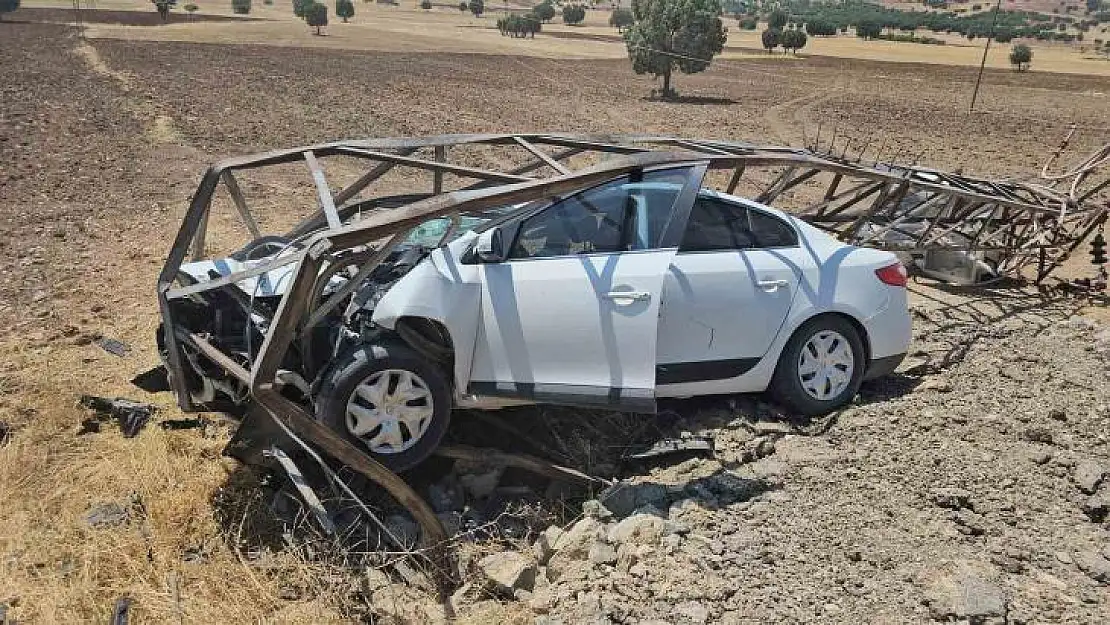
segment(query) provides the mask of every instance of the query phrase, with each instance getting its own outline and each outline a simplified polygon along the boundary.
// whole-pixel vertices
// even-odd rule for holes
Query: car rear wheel
[[[796,412],[806,416],[825,414],[850,402],[858,391],[865,371],[865,353],[862,339],[854,326],[842,317],[827,315],[809,320],[798,329],[788,342],[780,356],[770,390],[775,399]]]
[[[451,394],[444,372],[406,347],[395,345],[363,345],[354,350],[328,373],[317,397],[316,408],[317,418],[379,462],[394,471],[402,471],[414,467],[431,455],[442,439],[450,422]]]

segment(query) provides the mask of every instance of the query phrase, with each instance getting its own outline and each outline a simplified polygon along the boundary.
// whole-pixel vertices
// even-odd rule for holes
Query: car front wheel
[[[451,410],[451,393],[445,375],[441,369],[421,358],[416,352],[399,345],[364,345],[355,349],[328,373],[317,397],[316,408],[317,418],[391,470],[404,471],[417,465],[430,456],[442,439],[449,423]]]
[[[776,400],[798,413],[807,416],[826,414],[850,402],[859,389],[866,365],[864,347],[858,332],[850,322],[841,317],[828,315],[817,317],[806,322],[791,337],[780,356],[770,390]]]

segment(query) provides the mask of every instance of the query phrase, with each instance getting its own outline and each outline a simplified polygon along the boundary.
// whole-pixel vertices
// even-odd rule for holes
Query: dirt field
[[[322,566],[307,566],[302,552],[257,546],[241,523],[256,482],[232,461],[218,457],[229,430],[215,421],[202,429],[167,431],[153,424],[131,440],[107,424],[100,433],[76,435],[87,412],[75,405],[81,393],[139,398],[161,406],[156,421],[181,418],[168,395],[144,396],[127,380],[156,363],[154,278],[204,166],[223,156],[345,137],[517,130],[655,132],[795,144],[820,126],[857,139],[882,138],[891,153],[915,154],[925,164],[989,175],[1030,175],[1072,122],[1087,127],[1072,145],[1082,154],[1105,142],[1109,126],[1106,77],[988,71],[977,114],[965,114],[975,71],[971,68],[817,57],[794,60],[739,59],[675,81],[687,103],[657,103],[644,98],[654,84],[619,58],[577,60],[486,54],[388,52],[101,38],[82,41],[61,24],[0,24],[0,339],[0,419],[13,429],[0,453],[0,602],[10,618],[32,623],[106,621],[117,598],[131,597],[136,622],[326,622],[400,614],[429,605],[425,595]],[[644,554],[638,572],[598,563],[516,602],[469,595],[458,603],[464,622],[529,622],[542,613],[568,621],[905,622],[945,617],[943,604],[969,595],[1000,605],[1008,622],[1096,622],[1110,620],[1110,595],[1096,579],[1109,531],[1080,510],[1087,498],[1072,482],[1078,465],[1110,461],[1104,425],[1110,414],[1106,329],[1073,319],[1084,303],[1034,290],[957,292],[916,284],[917,356],[929,360],[924,372],[868,388],[861,403],[820,428],[798,429],[752,399],[704,413],[691,410],[679,427],[717,435],[721,459],[671,467],[646,479],[689,485],[734,466],[742,451],[770,439],[773,454],[736,470],[770,489],[764,495],[679,504],[666,513],[687,527],[670,549]],[[117,525],[91,526],[85,514],[104,501],[124,503],[130,517]],[[124,340],[132,350],[120,359],[93,343],[101,336]],[[955,505],[934,491],[942,487],[966,490]]]

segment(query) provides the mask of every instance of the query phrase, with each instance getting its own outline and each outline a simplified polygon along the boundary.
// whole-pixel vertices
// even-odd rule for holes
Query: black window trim
[[[791,245],[743,247],[739,248],[725,248],[710,250],[683,250],[681,246],[681,238],[676,246],[678,254],[686,255],[695,254],[704,254],[728,252],[737,252],[784,249],[793,249],[801,247],[801,237],[797,229],[787,220],[770,213],[758,207],[745,202],[723,197],[717,194],[703,194],[700,188],[696,195],[704,198],[740,207],[747,211],[756,211],[762,215],[775,220],[786,226],[793,233],[795,242]],[[694,202],[690,202],[690,209],[691,213]],[[688,226],[688,219],[684,224]],[[682,235],[686,231],[684,226]]]

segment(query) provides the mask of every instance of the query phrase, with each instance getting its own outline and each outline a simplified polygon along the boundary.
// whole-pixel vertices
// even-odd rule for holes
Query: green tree
[[[2,20],[5,13],[12,12],[19,8],[20,0],[0,0],[0,20]]]
[[[768,28],[781,31],[784,28],[788,21],[789,17],[786,12],[780,9],[777,9],[772,12],[768,18]]]
[[[782,37],[782,31],[777,29],[769,28],[762,32],[761,37],[762,46],[770,53],[781,43]]]
[[[319,2],[311,2],[304,11],[305,15],[305,19],[308,25],[315,28],[314,35],[322,35],[321,28],[328,25],[327,10],[327,6]]]
[[[758,25],[758,20],[753,17],[747,17],[747,16],[739,19],[738,23],[741,29],[746,30],[755,30]]]
[[[795,54],[798,49],[803,48],[806,44],[808,39],[806,33],[799,29],[793,29],[782,32],[781,41],[781,45],[787,50],[792,50]]]
[[[420,8],[424,9],[425,10],[431,10],[433,5],[432,4],[431,0],[421,0],[420,4]]]
[[[459,3],[458,7],[461,13],[462,12],[466,12],[469,10],[468,5],[468,3],[464,0]]]
[[[728,33],[720,20],[721,8],[719,0],[633,0],[631,9],[636,23],[623,34],[634,72],[663,78],[663,98],[669,98],[674,95],[671,85],[671,75],[675,68],[686,74],[701,72],[708,68],[713,57],[721,52]]]
[[[152,4],[154,4],[159,15],[164,22],[168,20],[169,13],[172,6],[176,4],[176,0],[151,0]]]
[[[293,11],[295,16],[305,18],[308,9],[314,0],[292,0]]]
[[[468,8],[475,17],[480,17],[484,11],[484,0],[469,0]]]
[[[200,8],[196,4],[190,3],[183,6],[184,10],[191,15],[196,12]]]
[[[574,25],[581,24],[584,20],[586,16],[586,11],[584,6],[580,5],[564,5],[562,11],[563,23],[570,25]]]
[[[355,15],[355,8],[352,0],[336,0],[335,5],[335,14],[342,19],[343,23],[347,23],[349,19]]]
[[[617,8],[611,15],[609,21],[609,25],[615,27],[622,32],[628,27],[632,25],[635,20],[631,10],[624,8]]]
[[[862,20],[856,23],[856,36],[865,39],[874,39],[879,37],[882,33],[883,26],[881,22],[870,20]]]
[[[249,14],[251,9],[251,0],[232,0],[232,9],[235,14]]]
[[[548,22],[556,16],[556,10],[550,1],[545,1],[533,7],[533,14],[543,22]]]
[[[1030,47],[1024,44],[1017,44],[1012,49],[1009,56],[1010,63],[1015,66],[1016,71],[1024,71],[1028,69],[1031,63],[1033,57],[1033,53]]]

